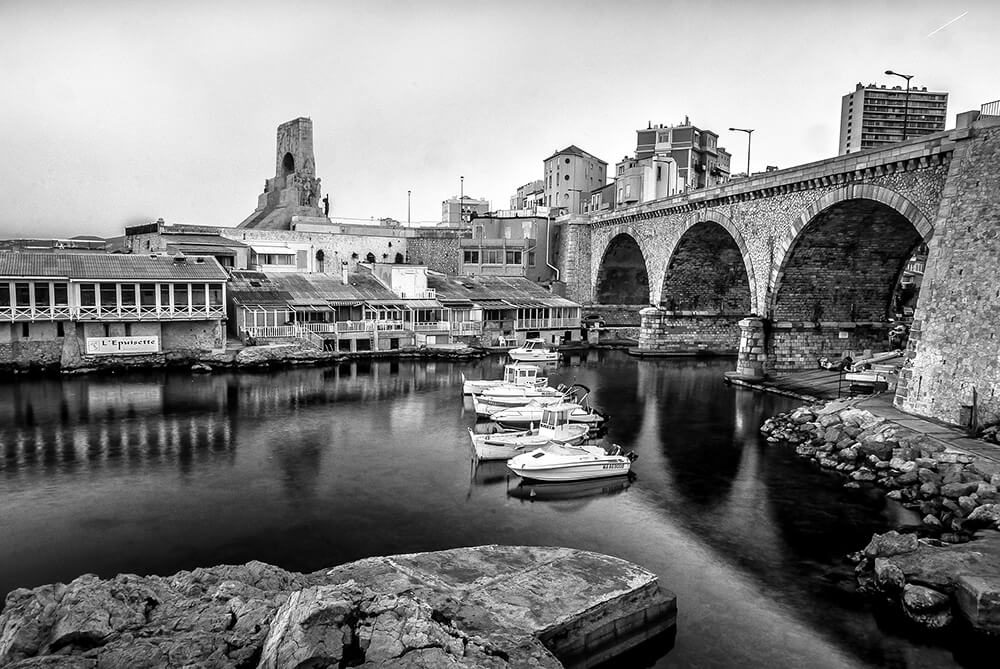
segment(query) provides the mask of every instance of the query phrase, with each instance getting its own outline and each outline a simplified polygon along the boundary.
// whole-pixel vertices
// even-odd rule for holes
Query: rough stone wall
[[[53,322],[35,322],[29,324],[29,338],[22,338],[22,322],[0,324],[0,367],[23,369],[55,366],[59,363],[63,346],[62,338],[57,335],[57,324]]]
[[[438,238],[412,238],[407,240],[407,260],[410,264],[425,265],[431,270],[454,275],[458,274],[461,263],[461,255],[460,240],[458,236]]]
[[[739,317],[716,315],[683,315],[655,308],[644,308],[641,313],[642,322],[638,339],[638,349],[642,351],[726,354],[733,355],[737,354],[740,338]]]
[[[178,321],[178,322],[162,322],[161,348],[162,352],[198,350],[210,350],[222,348],[225,342],[222,323],[218,321]]]
[[[826,357],[832,360],[841,360],[846,353],[856,360],[866,351],[883,352],[889,348],[888,335],[891,323],[878,323],[830,322],[817,324],[809,322],[777,322],[771,326],[768,341],[768,357],[765,370],[768,374],[817,369],[819,358]],[[841,333],[848,335],[842,338]]]
[[[591,229],[587,221],[570,219],[566,222],[561,222],[556,225],[556,259],[552,261],[555,266],[560,268],[560,279],[566,286],[566,297],[582,304],[593,303],[593,285],[590,274],[582,269],[591,268]]]
[[[959,138],[931,242],[928,263],[909,341],[908,360],[901,373],[895,403],[910,412],[960,424],[974,405],[980,426],[1000,421],[1000,332],[997,327],[1000,298],[1000,154],[1000,119],[979,121]]]
[[[671,258],[665,274],[661,298],[667,310],[715,311],[720,313],[745,314],[750,313],[750,294],[747,274],[740,250],[730,235],[718,224],[703,222],[692,227],[680,241]]]
[[[266,230],[222,228],[218,230],[223,237],[237,240],[247,244],[260,244],[265,245],[269,242],[285,242],[309,245],[309,257],[311,263],[315,263],[316,252],[322,249],[324,253],[324,271],[328,273],[336,273],[340,271],[343,262],[347,262],[350,271],[354,271],[357,263],[365,261],[368,253],[373,253],[377,262],[394,262],[397,252],[407,257],[408,241],[404,236],[361,235],[315,232],[303,232],[288,230]]]

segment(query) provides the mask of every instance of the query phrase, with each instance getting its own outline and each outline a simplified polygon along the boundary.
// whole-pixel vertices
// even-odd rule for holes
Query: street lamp
[[[464,176],[460,176],[460,224],[464,222]]]
[[[896,72],[892,70],[886,70],[885,75],[898,76],[906,80],[906,91],[904,103],[903,135],[902,140],[906,141],[908,137],[907,129],[908,121],[908,110],[910,91],[910,79],[915,75],[909,75]]]
[[[754,131],[754,129],[747,129],[730,127],[729,130],[732,131],[744,132],[747,133],[748,139],[747,171],[747,177],[750,178],[750,154],[752,134]]]
[[[407,224],[409,228],[411,221],[411,190],[407,191],[408,200],[407,219]]]

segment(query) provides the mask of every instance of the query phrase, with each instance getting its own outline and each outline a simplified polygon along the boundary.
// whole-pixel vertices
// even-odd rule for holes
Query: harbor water
[[[591,403],[609,415],[606,438],[637,454],[632,477],[571,484],[525,485],[498,461],[474,465],[467,430],[477,418],[461,397],[462,377],[497,378],[503,366],[498,356],[471,362],[413,361],[354,361],[335,366],[252,373],[151,372],[104,376],[6,381],[0,384],[0,593],[94,573],[106,578],[118,573],[167,574],[200,566],[260,560],[298,571],[311,571],[368,556],[497,543],[570,546],[619,556],[651,569],[679,599],[676,638],[660,640],[623,666],[774,667],[977,667],[977,658],[956,647],[885,626],[854,588],[853,565],[845,558],[877,533],[914,520],[875,490],[844,489],[841,477],[817,470],[786,447],[768,446],[757,432],[763,420],[800,402],[726,386],[721,380],[732,360],[684,359],[641,360],[603,349],[572,354],[547,370],[551,383],[581,383],[592,389]]]

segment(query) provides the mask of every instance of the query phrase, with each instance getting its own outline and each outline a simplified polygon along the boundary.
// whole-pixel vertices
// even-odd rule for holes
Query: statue
[[[324,216],[329,216],[329,195],[325,194],[322,200],[324,208]]]

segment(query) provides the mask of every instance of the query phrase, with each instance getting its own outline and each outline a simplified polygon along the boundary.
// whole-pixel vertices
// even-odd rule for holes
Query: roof
[[[240,241],[212,234],[196,234],[164,233],[163,238],[166,243],[171,245],[176,244],[192,244],[204,246],[226,247],[233,248],[247,248],[248,245]]]
[[[428,273],[428,288],[433,288],[436,292],[437,299],[443,303],[468,300],[482,307],[496,308],[533,307],[579,307],[577,303],[552,293],[544,287],[523,277],[482,276],[449,276],[436,273]]]
[[[180,244],[167,244],[167,251],[171,253],[177,252],[186,255],[193,255],[236,256],[236,248],[207,245],[203,245],[182,243]]]
[[[295,255],[297,250],[284,246],[278,246],[252,243],[250,247],[255,253],[260,254],[285,255]]]
[[[354,305],[369,301],[388,301],[401,304],[405,302],[368,273],[353,273],[348,275],[348,283],[344,283],[340,274],[316,273],[266,272],[241,270],[233,271],[228,293],[235,301],[242,305],[265,304],[278,304],[280,308],[308,308],[318,305],[324,305],[328,307]]]
[[[75,280],[163,280],[186,281],[196,280],[227,281],[228,275],[214,257],[184,257],[183,262],[177,262],[174,257],[167,255],[78,253],[40,253],[0,252],[0,277],[20,277],[59,278]]]
[[[587,152],[574,145],[571,145],[566,148],[553,154],[544,160],[543,163],[555,157],[565,155],[572,155],[585,158],[592,158],[606,165],[606,162]]]

